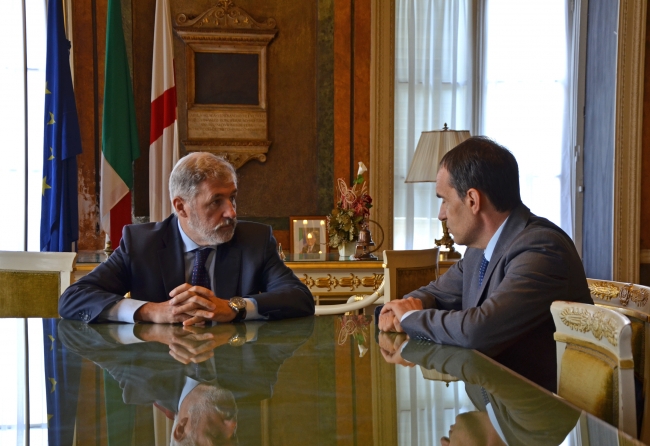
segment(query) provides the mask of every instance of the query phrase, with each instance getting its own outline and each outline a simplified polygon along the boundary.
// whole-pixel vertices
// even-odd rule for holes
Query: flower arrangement
[[[336,207],[331,212],[327,218],[329,243],[330,247],[337,248],[348,242],[352,242],[358,240],[359,232],[367,222],[369,215],[369,211],[372,206],[372,199],[369,195],[367,186],[363,174],[368,171],[363,162],[359,162],[359,167],[357,175],[352,187],[350,189],[343,179],[339,178],[337,182],[339,195]]]

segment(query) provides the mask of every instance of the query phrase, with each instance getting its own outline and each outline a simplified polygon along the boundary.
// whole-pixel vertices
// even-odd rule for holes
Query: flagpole
[[[23,38],[23,74],[24,86],[23,90],[24,94],[24,175],[24,231],[23,250],[27,252],[28,246],[28,218],[29,214],[28,209],[28,180],[29,176],[28,163],[28,83],[27,74],[28,76],[27,58],[27,42],[26,19],[26,5],[25,0],[22,0],[22,16]]]

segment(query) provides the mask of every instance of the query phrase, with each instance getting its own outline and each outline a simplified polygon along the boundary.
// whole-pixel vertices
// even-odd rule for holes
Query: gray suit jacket
[[[491,258],[482,285],[478,287],[478,272],[484,250],[469,248],[462,259],[436,281],[409,294],[422,300],[426,311],[416,312],[405,318],[401,326],[410,337],[427,339],[434,342],[479,350],[517,372],[552,391],[556,390],[556,348],[553,336],[555,329],[550,310],[551,303],[556,300],[572,301],[592,304],[583,266],[572,240],[558,227],[546,219],[535,216],[523,203],[512,211],[505,225]]]

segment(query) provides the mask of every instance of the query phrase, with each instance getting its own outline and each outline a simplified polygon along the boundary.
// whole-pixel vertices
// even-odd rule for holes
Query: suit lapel
[[[503,229],[493,252],[481,285],[482,286],[478,287],[478,279],[479,275],[478,270],[481,263],[482,257],[477,262],[473,276],[472,288],[479,288],[475,293],[471,294],[472,298],[472,307],[478,306],[482,296],[485,293],[491,277],[496,267],[499,263],[515,237],[526,227],[530,215],[530,211],[525,205],[521,204],[511,212],[511,213]]]
[[[240,283],[241,263],[242,254],[240,249],[232,245],[232,241],[217,247],[214,269],[214,274],[212,282],[215,295],[221,298],[229,298],[239,295],[242,291],[237,289]]]
[[[168,293],[181,284],[185,283],[185,264],[182,240],[178,228],[177,218],[173,216],[163,237],[165,247],[157,252],[160,264],[161,272],[166,292]]]

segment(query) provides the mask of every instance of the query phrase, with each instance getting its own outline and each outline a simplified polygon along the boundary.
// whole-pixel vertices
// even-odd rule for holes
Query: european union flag
[[[48,1],[47,26],[47,44],[45,104],[44,158],[42,188],[41,233],[41,251],[49,251],[64,252],[71,251],[72,242],[77,241],[79,236],[78,221],[77,161],[76,156],[82,152],[80,133],[69,62],[70,42],[66,39],[64,22],[62,0]]]
[[[69,446],[73,445],[81,369],[81,358],[67,349],[58,339],[58,324],[61,319],[43,319],[44,355],[48,425],[48,446]],[[59,0],[50,0],[50,4]]]

